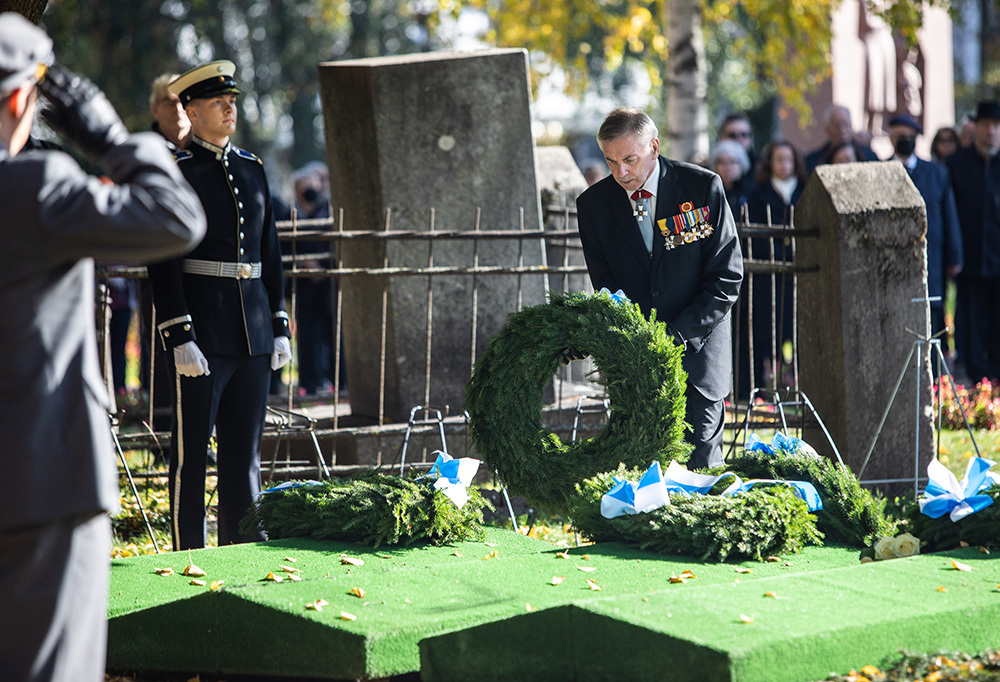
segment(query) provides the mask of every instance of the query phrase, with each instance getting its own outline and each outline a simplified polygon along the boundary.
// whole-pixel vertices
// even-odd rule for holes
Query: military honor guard
[[[688,462],[689,469],[723,465],[722,444],[725,398],[732,386],[732,356],[730,310],[737,298],[743,274],[742,256],[733,219],[720,177],[711,171],[660,156],[656,125],[643,111],[624,107],[608,114],[596,136],[612,174],[588,188],[577,200],[579,229],[588,270],[594,289],[623,290],[632,302],[639,304],[645,316],[655,309],[657,320],[665,323],[674,340],[685,348],[682,363],[688,375],[686,418],[693,430],[686,439],[695,447]]]
[[[208,448],[214,429],[217,445],[218,493],[218,540],[220,545],[265,540],[261,531],[240,532],[239,525],[260,490],[260,448],[271,372],[290,360],[288,317],[285,312],[281,256],[268,185],[260,158],[230,143],[237,121],[235,66],[231,61],[215,61],[186,72],[170,83],[169,90],[178,96],[190,120],[192,135],[187,148],[174,153],[179,168],[200,198],[209,222],[205,239],[186,256],[149,267],[160,343],[173,357],[175,398],[169,478],[174,550],[204,547],[206,538],[205,480]]]
[[[108,512],[118,511],[118,481],[109,421],[110,398],[99,369],[95,328],[95,258],[133,263],[171,257],[193,246],[206,232],[202,206],[158,136],[148,133],[129,135],[110,102],[91,81],[54,63],[52,42],[46,33],[17,13],[0,13],[0,246],[0,468],[4,471],[0,507],[0,681],[95,682],[105,680],[106,623],[111,529]],[[85,172],[72,157],[62,151],[26,149],[39,95],[48,101],[42,116],[111,180],[106,183]]]

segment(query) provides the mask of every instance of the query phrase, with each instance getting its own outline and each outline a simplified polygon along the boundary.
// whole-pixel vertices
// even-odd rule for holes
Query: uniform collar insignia
[[[217,160],[222,160],[229,152],[231,148],[231,144],[227,143],[226,147],[220,147],[202,139],[192,134],[192,141],[202,147],[214,153]]]

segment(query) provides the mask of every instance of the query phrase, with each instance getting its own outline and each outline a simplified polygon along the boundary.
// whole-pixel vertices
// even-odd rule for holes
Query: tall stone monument
[[[820,165],[809,180],[796,211],[796,229],[819,234],[797,238],[796,263],[816,271],[799,274],[798,305],[800,384],[825,422],[843,458],[858,473],[917,334],[926,337],[929,329],[926,278],[926,212],[923,200],[900,162]],[[922,477],[933,451],[932,389],[927,344],[919,363],[912,357],[863,477],[869,481],[913,477],[919,423],[919,462],[915,469]],[[805,438],[824,452],[825,437],[816,429]],[[917,395],[918,371],[921,391]]]
[[[435,231],[474,230],[480,208],[480,230],[518,230],[523,223],[525,230],[540,230],[541,221],[530,113],[527,53],[520,48],[469,53],[436,53],[325,63],[318,67],[333,207],[343,209],[346,230],[384,230],[389,209],[391,230],[429,231],[432,208]],[[348,276],[341,279],[348,387],[353,414],[405,422],[411,407],[426,403],[428,300],[426,275]],[[521,306],[543,303],[545,294],[541,276],[490,275],[474,278],[479,290],[474,296],[472,275],[434,276],[432,290],[429,404],[461,410],[472,364],[518,304],[518,284],[522,284]],[[344,267],[424,268],[433,260],[434,267],[498,266],[539,265],[543,248],[539,239],[526,241],[520,249],[516,240],[437,240],[364,239],[340,242]],[[379,390],[384,383],[384,404],[380,405]],[[382,334],[383,310],[386,323],[384,344]]]

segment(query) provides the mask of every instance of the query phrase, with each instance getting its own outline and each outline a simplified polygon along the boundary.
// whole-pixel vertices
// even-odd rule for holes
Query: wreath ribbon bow
[[[746,451],[760,451],[766,454],[773,455],[777,452],[784,452],[790,454],[794,454],[798,453],[801,440],[791,436],[787,436],[779,432],[775,432],[770,445],[764,443],[756,433],[751,434],[747,440]]]
[[[977,456],[969,462],[965,476],[960,482],[938,459],[932,459],[927,468],[929,482],[919,502],[921,513],[931,518],[938,518],[948,513],[952,522],[956,522],[991,505],[993,501],[989,495],[977,494],[995,483],[1000,483],[1000,476],[988,471],[996,462]]]
[[[478,459],[465,457],[456,459],[444,451],[434,451],[437,457],[427,476],[436,477],[433,488],[442,491],[459,509],[469,500],[468,487],[472,482],[481,463]]]
[[[617,477],[613,478],[613,487],[601,499],[601,514],[606,518],[613,518],[627,514],[632,515],[650,511],[669,504],[669,497],[659,462],[654,461],[637,484]]]
[[[630,300],[620,287],[616,292],[612,293],[607,287],[603,287],[598,293],[605,294],[615,303],[619,304],[624,303],[630,303]]]

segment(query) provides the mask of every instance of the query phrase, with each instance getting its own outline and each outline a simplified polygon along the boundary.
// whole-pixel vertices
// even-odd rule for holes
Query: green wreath
[[[686,374],[681,367],[682,352],[667,335],[664,324],[644,318],[637,304],[615,302],[605,293],[592,295],[552,293],[550,302],[510,315],[504,328],[493,338],[477,365],[465,392],[473,444],[488,466],[496,472],[511,493],[522,495],[535,505],[555,511],[567,511],[576,484],[599,473],[615,470],[622,463],[631,468],[646,467],[655,459],[664,464],[687,453],[690,448],[683,442]],[[606,425],[594,438],[568,445],[542,427],[542,390],[558,369],[569,348],[589,353],[597,366],[611,402],[611,415]]]

